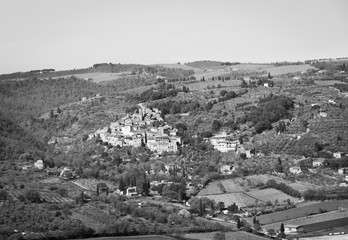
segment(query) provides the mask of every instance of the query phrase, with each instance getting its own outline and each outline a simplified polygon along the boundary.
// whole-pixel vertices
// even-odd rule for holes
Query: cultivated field
[[[186,85],[189,87],[190,91],[199,91],[208,90],[208,87],[212,87],[213,85],[216,87],[219,85],[223,86],[220,89],[218,88],[213,89],[216,91],[220,91],[225,87],[237,87],[239,90],[239,88],[241,81],[239,80],[233,80],[223,81],[225,82],[214,80],[216,81],[208,80],[201,82],[199,80],[201,78],[197,78],[198,80],[198,81],[192,83],[186,84],[184,82],[184,85]],[[216,76],[218,75],[213,75]]]
[[[198,193],[198,196],[205,196],[218,194],[222,194],[223,192],[218,185],[218,181],[214,181],[209,183]]]
[[[236,65],[230,66],[234,69],[238,71],[251,71],[249,72],[256,71],[260,71],[272,68],[276,67],[275,66],[271,64],[240,64]]]
[[[271,175],[251,175],[253,176],[248,176],[244,178],[238,178],[234,179],[239,185],[246,186],[253,188],[259,184],[265,184],[268,180],[273,179],[279,183],[284,183],[301,192],[310,189],[317,188],[318,186],[305,182],[295,182],[295,183],[287,181],[279,177]]]
[[[224,202],[226,207],[234,203],[240,207],[245,207],[253,205],[257,202],[262,204],[270,200],[273,204],[277,199],[278,203],[282,203],[288,199],[292,202],[296,203],[300,201],[300,199],[295,198],[280,191],[275,189],[266,189],[260,190],[256,189],[249,191],[249,187],[250,188],[254,188],[259,183],[266,183],[270,178],[269,176],[261,175],[257,175],[253,176],[250,176],[248,178],[240,178],[220,180],[211,182],[202,189],[198,194],[198,196],[203,197],[203,196],[215,200],[216,203],[220,202]],[[280,178],[271,176],[279,182],[286,182],[284,181],[279,181]],[[248,190],[247,193],[243,190]],[[253,180],[251,177],[255,177]]]
[[[247,195],[243,192],[238,192],[240,193],[229,193],[225,194],[213,195],[206,196],[206,197],[215,201],[216,203],[220,202],[224,202],[225,206],[227,207],[233,204],[234,202],[237,206],[242,207],[246,207],[252,205],[254,205],[257,201],[258,203],[262,202],[260,200]]]
[[[265,202],[270,201],[273,203],[274,203],[274,201],[278,200],[279,203],[282,203],[288,199],[290,199],[290,201],[296,203],[300,201],[300,199],[293,197],[282,192],[276,189],[271,188],[267,188],[269,189],[255,190],[249,191],[247,194],[260,200]]]
[[[180,64],[175,63],[171,64],[156,64],[151,66],[161,66],[167,68],[181,69],[186,70],[194,70],[195,73],[199,73],[204,71],[203,70],[189,66],[188,66],[184,64]]]
[[[67,197],[63,197],[56,193],[43,191],[40,191],[40,195],[43,201],[44,200],[45,202],[54,203],[69,203],[75,201]],[[14,200],[18,200],[19,196],[22,195],[23,195],[23,193],[17,190],[11,190],[9,193],[10,197]]]
[[[298,218],[310,216],[312,214],[316,214],[323,210],[330,211],[336,210],[340,208],[348,208],[348,200],[338,200],[334,201],[326,201],[318,203],[315,203],[311,205],[308,205],[278,212],[262,215],[258,217],[258,219],[262,225],[270,224]]]
[[[92,191],[96,191],[97,189],[97,184],[100,183],[106,183],[109,188],[109,190],[114,190],[116,186],[115,185],[115,184],[109,181],[100,180],[92,179],[84,179],[80,178],[73,181],[73,183],[74,183],[79,186],[85,189],[91,190]]]
[[[285,74],[306,71],[309,69],[312,69],[313,67],[307,64],[304,64],[300,65],[293,65],[281,66],[272,68],[264,69],[273,76]]]
[[[234,179],[227,179],[223,180],[218,181],[222,184],[226,191],[226,193],[230,193],[241,192],[243,191],[241,187],[232,180]]]
[[[261,240],[268,239],[266,238],[249,233],[242,231],[238,231],[236,232],[226,232],[225,235],[226,240],[237,240],[241,239],[246,240]],[[202,240],[210,240],[214,238],[215,232],[209,232],[205,233],[195,233],[185,234],[185,239]]]
[[[347,83],[335,80],[317,80],[313,82],[316,84],[322,86],[330,86],[336,84],[347,84]]]
[[[305,225],[324,221],[328,221],[338,219],[345,219],[347,220],[348,215],[348,211],[331,211],[333,212],[329,212],[310,216],[294,219],[289,220],[287,221],[283,221],[284,225],[292,224],[293,225]],[[275,229],[279,227],[279,223],[274,223],[276,224],[272,224],[264,225],[263,228],[270,229],[272,228]]]
[[[111,73],[99,72],[96,72],[92,73],[88,73],[78,74],[66,75],[52,78],[69,78],[72,76],[74,76],[78,78],[85,79],[85,80],[92,79],[94,83],[95,82],[98,83],[104,81],[116,80],[122,77],[122,75],[128,75],[131,73],[129,72]]]

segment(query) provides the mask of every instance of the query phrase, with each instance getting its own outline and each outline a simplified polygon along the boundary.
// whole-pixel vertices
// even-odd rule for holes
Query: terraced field
[[[67,197],[63,197],[55,193],[43,191],[40,191],[41,198],[45,201],[51,203],[67,203],[75,201]],[[9,193],[10,197],[14,200],[18,200],[19,196],[22,195],[23,195],[23,193],[17,190],[11,190]]]

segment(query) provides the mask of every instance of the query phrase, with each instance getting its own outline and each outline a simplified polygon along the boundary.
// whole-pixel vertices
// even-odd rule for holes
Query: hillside
[[[1,161],[0,162],[4,162],[10,160],[17,160],[21,154],[25,153],[32,158],[42,158],[44,152],[47,146],[43,143],[38,140],[32,135],[10,119],[8,118],[0,111],[0,157]]]

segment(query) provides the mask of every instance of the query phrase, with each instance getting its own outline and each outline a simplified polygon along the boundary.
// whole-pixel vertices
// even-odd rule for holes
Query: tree
[[[108,127],[107,131],[110,135],[111,133],[111,129],[112,128]]]
[[[236,213],[239,212],[239,209],[237,205],[235,204],[237,203],[235,203],[231,204],[231,205],[227,207],[228,211],[232,213]]]
[[[222,125],[221,125],[220,121],[216,120],[213,120],[212,127],[212,131],[216,132],[220,129]]]
[[[226,90],[222,90],[221,92],[220,90],[220,96],[224,97],[227,93],[227,91]]]
[[[54,114],[52,109],[50,112],[50,118],[54,118]]]
[[[25,194],[25,198],[29,201],[34,203],[38,203],[41,202],[41,196],[39,192],[35,190],[32,189],[28,190]]]
[[[60,114],[62,112],[60,108],[58,106],[57,108],[57,113]]]
[[[221,213],[224,208],[225,210],[225,206],[224,202],[220,202],[222,201],[218,202],[216,207],[220,212]]]
[[[238,218],[237,223],[237,228],[240,229],[241,227],[241,223],[240,218]]]
[[[119,184],[119,189],[122,193],[123,192],[126,190],[126,186],[123,180],[123,178],[121,178]]]
[[[2,189],[1,191],[0,189],[0,200],[7,200],[8,196],[8,195],[7,191]]]
[[[280,228],[280,232],[283,233],[285,232],[284,224],[282,223],[281,222]]]

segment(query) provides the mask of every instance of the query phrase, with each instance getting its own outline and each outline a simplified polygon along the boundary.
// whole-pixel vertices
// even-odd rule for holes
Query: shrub
[[[26,190],[25,197],[28,201],[35,203],[37,203],[41,202],[41,196],[39,192],[35,190],[31,189],[27,191]]]

